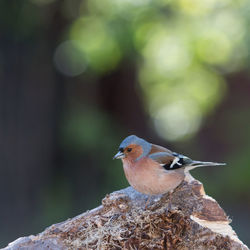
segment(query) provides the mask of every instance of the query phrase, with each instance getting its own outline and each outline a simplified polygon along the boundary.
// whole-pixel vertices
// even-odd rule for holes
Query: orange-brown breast
[[[181,183],[184,178],[184,173],[183,169],[167,171],[163,168],[158,163],[154,161],[149,158],[144,157],[144,158],[134,162],[126,158],[123,159],[123,166],[126,177],[131,186],[141,193],[153,195],[167,193],[175,188]]]

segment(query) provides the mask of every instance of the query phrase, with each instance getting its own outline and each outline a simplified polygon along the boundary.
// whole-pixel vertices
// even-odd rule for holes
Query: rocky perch
[[[153,197],[146,210],[145,205],[147,196],[139,193],[131,187],[106,195],[102,202],[101,206],[66,221],[50,226],[41,233],[35,236],[22,237],[9,244],[5,249],[7,250],[14,249],[113,249],[183,249],[187,250],[192,249],[239,249],[246,250],[249,248],[241,242],[229,224],[230,220],[222,209],[215,200],[205,194],[202,184],[194,179],[184,181],[179,187],[177,187],[171,195],[171,206],[169,209],[169,194]]]

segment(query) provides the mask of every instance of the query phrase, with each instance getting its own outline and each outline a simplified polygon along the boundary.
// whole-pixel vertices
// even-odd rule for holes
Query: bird
[[[172,151],[164,147],[150,143],[145,140],[134,135],[130,135],[123,140],[120,145],[118,151],[112,159],[121,159],[123,164],[124,173],[129,183],[133,188],[141,193],[151,196],[163,194],[170,192],[171,193],[175,188],[179,186],[191,170],[198,167],[209,166],[216,166],[225,165],[225,163],[210,162],[196,161],[186,156]]]

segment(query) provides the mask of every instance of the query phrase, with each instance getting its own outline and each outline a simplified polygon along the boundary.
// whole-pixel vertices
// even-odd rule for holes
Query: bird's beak
[[[114,159],[121,159],[125,157],[125,154],[123,152],[119,151],[113,158]]]

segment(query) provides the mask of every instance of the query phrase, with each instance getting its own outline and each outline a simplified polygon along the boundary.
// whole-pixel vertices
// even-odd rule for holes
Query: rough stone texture
[[[222,209],[215,200],[205,194],[202,183],[190,178],[185,181],[170,194],[153,197],[146,210],[145,205],[147,196],[139,193],[131,187],[106,195],[102,202],[102,205],[90,211],[88,211],[72,219],[51,226],[41,233],[35,236],[22,237],[11,243],[4,249],[8,250],[23,249],[183,249],[187,250],[192,249],[239,249],[246,250],[249,248],[241,242],[229,224],[230,220]],[[171,207],[169,202],[171,197]]]

